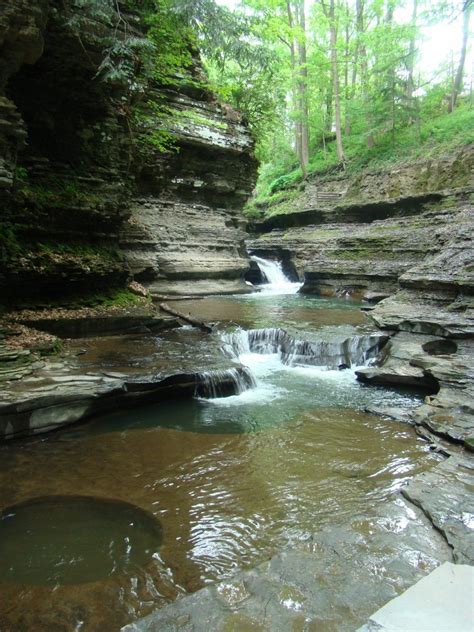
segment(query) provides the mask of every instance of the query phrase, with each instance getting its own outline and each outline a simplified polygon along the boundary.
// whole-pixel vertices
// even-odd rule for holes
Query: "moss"
[[[47,304],[41,303],[41,305],[36,301],[27,300],[21,301],[15,301],[15,309],[36,308],[64,308],[70,310],[79,310],[83,308],[103,309],[114,308],[130,308],[142,306],[147,307],[152,305],[152,299],[138,296],[126,288],[122,287],[115,287],[103,292],[76,293],[61,295],[61,297],[53,298],[48,299]],[[5,308],[7,312],[12,308],[8,306]]]
[[[266,216],[270,216],[290,213],[298,210],[295,203],[299,197],[300,193],[298,190],[293,190],[289,191],[279,192],[268,198],[269,209]]]
[[[72,176],[66,176],[62,177],[50,175],[47,179],[41,180],[41,182],[32,181],[29,179],[27,170],[22,167],[17,167],[16,189],[16,193],[19,200],[26,204],[34,206],[38,208],[54,208],[66,206],[77,206],[81,205],[96,206],[102,207],[105,201],[104,197],[90,192],[90,189],[85,189],[78,179]]]
[[[95,295],[94,299],[97,300],[97,305],[105,307],[124,307],[147,304],[151,304],[151,298],[145,298],[137,295],[127,289],[118,289],[110,293]]]
[[[100,259],[108,262],[112,264],[122,260],[122,256],[118,249],[110,247],[71,242],[67,243],[49,242],[42,242],[35,244],[28,244],[24,247],[30,252],[52,257],[54,256],[73,257],[83,259]]]
[[[318,229],[310,233],[305,234],[305,238],[317,240],[324,240],[336,238],[340,237],[345,233],[339,229],[332,230],[328,229]]]
[[[395,260],[400,258],[400,254],[391,250],[370,248],[358,248],[354,249],[337,250],[330,253],[337,259],[361,261],[370,261],[375,259],[380,260]]]
[[[63,350],[64,346],[62,341],[60,339],[56,339],[52,344],[43,349],[39,349],[40,356],[51,356],[60,354]]]
[[[15,257],[21,254],[22,248],[20,241],[18,239],[15,225],[9,222],[2,222],[0,225],[0,260],[4,261],[8,258]]]
[[[216,129],[226,130],[228,126],[225,122],[206,117],[203,115],[193,110],[185,110],[177,112],[178,122],[184,122],[189,121],[196,124],[201,125],[212,128],[218,128]]]

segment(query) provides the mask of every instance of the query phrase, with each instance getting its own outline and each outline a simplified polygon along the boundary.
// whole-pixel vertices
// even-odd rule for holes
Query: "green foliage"
[[[226,130],[228,126],[225,122],[209,118],[202,115],[193,110],[184,110],[175,113],[176,117],[178,121],[178,125],[182,123],[186,125],[188,123],[200,125],[205,126],[211,128],[216,128],[222,130]]]
[[[57,337],[54,341],[44,348],[39,348],[40,355],[46,357],[58,355],[63,351],[64,345],[63,341],[58,338]]]
[[[16,233],[15,226],[9,222],[0,222],[0,260],[5,261],[13,257],[17,257],[21,252],[22,248]]]
[[[68,301],[68,307],[73,308],[89,307],[92,308],[126,308],[149,304],[151,300],[138,296],[126,288],[112,288],[104,292],[97,292],[83,295],[85,294],[70,297]],[[64,299],[61,300],[64,304]]]
[[[380,138],[376,146],[372,148],[367,147],[365,133],[346,138],[346,173],[356,173],[365,167],[378,168],[386,168],[392,163],[410,162],[418,159],[434,158],[457,148],[474,142],[474,109],[470,108],[468,103],[463,103],[452,113],[441,113],[432,118],[428,117],[417,126],[406,127],[397,130],[394,137],[387,135]],[[257,198],[249,203],[246,213],[254,217],[261,217],[262,213],[271,214],[286,212],[294,210],[294,204],[288,203],[288,194],[292,194],[295,201],[298,194],[297,188],[302,176],[300,170],[291,169],[285,172],[285,165],[276,163],[282,171],[281,175],[268,182],[268,173],[275,174],[275,170],[261,172]],[[315,151],[311,157],[308,176],[317,175],[321,181],[325,176],[334,178],[334,173],[340,170],[335,149],[335,142],[331,141],[327,146],[325,151],[321,148]],[[428,102],[428,111],[432,112],[432,105]]]
[[[307,7],[306,24],[300,20],[303,3],[299,0],[245,0],[234,12],[212,0],[95,0],[72,0],[79,9],[70,20],[71,28],[80,40],[84,19],[92,17],[112,25],[110,41],[104,42],[103,59],[97,71],[97,77],[121,88],[116,106],[128,119],[131,135],[142,155],[176,150],[179,127],[193,124],[224,129],[224,125],[190,112],[172,112],[155,97],[161,90],[176,90],[186,85],[203,90],[211,87],[221,99],[242,112],[256,141],[256,156],[262,162],[257,189],[257,202],[297,184],[303,176],[298,167],[295,133],[303,120],[303,109],[294,89],[304,89],[307,96],[310,149],[308,173],[329,173],[341,167],[334,142],[335,101],[331,51],[337,52],[342,135],[347,170],[357,170],[368,163],[377,164],[436,150],[435,146],[455,145],[472,138],[472,120],[461,95],[458,110],[447,116],[448,101],[454,76],[454,64],[445,64],[433,78],[426,76],[419,62],[420,25],[429,22],[437,24],[452,21],[463,7],[454,0],[417,1],[417,14],[411,12],[414,0],[367,0],[357,3],[347,0],[316,0]],[[200,76],[195,63],[199,48],[209,77]],[[303,41],[307,49],[306,61],[298,55]],[[142,37],[136,26],[137,20],[147,27]],[[335,47],[331,43],[331,26],[335,26]],[[332,3],[334,7],[333,18],[327,10]]]
[[[19,166],[17,166],[15,172],[15,178],[17,182],[25,182],[28,178],[28,172],[26,168]]]
[[[269,188],[270,194],[286,189],[292,186],[296,183],[302,180],[302,175],[300,170],[296,170],[287,174],[280,176],[270,183]]]
[[[97,294],[92,296],[88,300],[92,305],[106,307],[126,307],[142,305],[149,302],[149,300],[139,296],[127,289],[116,289],[104,294]]]
[[[104,202],[103,197],[92,193],[88,189],[84,190],[80,188],[78,181],[73,178],[61,178],[50,177],[47,183],[34,183],[25,178],[18,183],[18,193],[24,197],[26,201],[41,208],[50,208],[66,206],[91,205],[103,206]]]
[[[131,120],[135,133],[134,139],[138,153],[145,160],[149,157],[151,153],[156,151],[160,153],[166,152],[177,151],[176,139],[176,135],[168,130],[171,115],[169,110],[164,106],[160,107],[157,103],[150,101],[143,107],[137,107],[132,110],[132,116]]]

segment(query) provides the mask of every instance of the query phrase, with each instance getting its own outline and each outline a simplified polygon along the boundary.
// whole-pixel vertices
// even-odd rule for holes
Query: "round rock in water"
[[[149,562],[162,543],[162,528],[151,514],[133,505],[121,501],[78,496],[52,496],[32,500],[4,509],[0,514],[0,582],[46,585],[61,585],[99,581],[115,574],[142,567]]]

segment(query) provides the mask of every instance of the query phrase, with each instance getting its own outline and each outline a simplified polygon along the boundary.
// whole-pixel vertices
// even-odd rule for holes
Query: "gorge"
[[[132,121],[124,84],[96,80],[104,47],[117,30],[131,29],[138,39],[146,30],[139,13],[120,1],[106,16],[90,15],[84,3],[68,0],[9,0],[0,10],[0,289],[3,306],[0,335],[0,630],[23,630],[356,630],[371,613],[445,561],[474,564],[472,479],[474,436],[473,373],[474,206],[474,146],[470,143],[435,158],[383,168],[310,176],[303,184],[291,186],[259,216],[246,219],[241,211],[255,187],[257,168],[252,135],[245,119],[211,92],[196,50],[185,76],[171,86],[151,81]],[[174,309],[210,325],[209,334],[159,310],[164,299]],[[157,129],[174,147],[147,142]],[[70,525],[76,534],[62,538]]]

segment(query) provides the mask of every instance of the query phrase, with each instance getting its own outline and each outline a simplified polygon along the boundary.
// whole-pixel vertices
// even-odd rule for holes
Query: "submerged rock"
[[[177,630],[203,632],[258,622],[263,630],[293,630],[305,626],[349,632],[367,620],[372,612],[435,568],[439,563],[452,560],[449,548],[443,538],[434,531],[422,511],[400,499],[378,508],[368,518],[355,516],[348,525],[324,529],[312,536],[307,544],[296,548],[284,550],[254,569],[238,573],[234,576],[200,590],[122,628],[123,632],[165,632]]]

